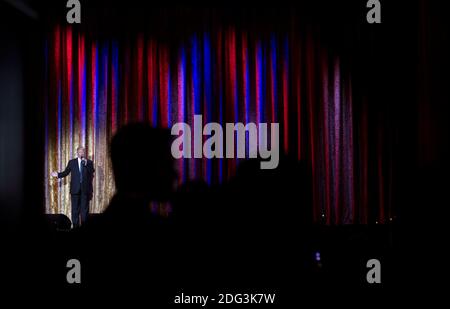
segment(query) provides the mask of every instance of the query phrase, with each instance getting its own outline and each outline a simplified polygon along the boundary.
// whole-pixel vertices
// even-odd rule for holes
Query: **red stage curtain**
[[[156,126],[169,127],[176,122],[183,121],[192,124],[194,114],[202,114],[204,122],[280,122],[280,150],[307,162],[313,176],[314,221],[329,224],[365,223],[372,221],[385,222],[391,215],[391,199],[392,163],[386,148],[384,128],[369,117],[369,108],[363,98],[354,96],[351,70],[345,68],[338,53],[331,53],[315,36],[315,31],[300,31],[293,22],[289,29],[267,29],[256,31],[231,25],[205,27],[205,31],[196,31],[178,40],[168,42],[149,33],[137,33],[126,36],[98,36],[85,30],[63,25],[54,25],[48,35],[45,47],[46,74],[45,105],[46,138],[45,173],[46,211],[50,213],[64,213],[70,217],[70,201],[68,180],[57,181],[48,176],[52,170],[63,170],[69,159],[74,158],[77,145],[86,145],[88,157],[95,162],[94,196],[90,212],[102,212],[115,191],[107,147],[111,137],[120,126],[132,121],[147,121]],[[215,160],[195,159],[178,161],[181,180],[201,178],[210,183],[220,183],[233,175],[237,161],[230,159]]]

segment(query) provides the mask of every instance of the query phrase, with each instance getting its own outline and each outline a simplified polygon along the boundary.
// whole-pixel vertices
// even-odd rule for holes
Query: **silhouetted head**
[[[173,160],[170,149],[171,145],[171,138],[170,131],[166,129],[154,128],[145,123],[135,123],[124,126],[120,129],[113,138],[111,142],[110,151],[117,193],[131,197],[148,200],[163,201],[168,199],[173,189],[176,179],[176,174],[174,169]]]

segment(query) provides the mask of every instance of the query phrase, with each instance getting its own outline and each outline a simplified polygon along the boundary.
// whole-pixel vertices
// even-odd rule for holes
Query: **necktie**
[[[79,170],[80,168],[80,183],[82,183],[82,161],[80,161]]]

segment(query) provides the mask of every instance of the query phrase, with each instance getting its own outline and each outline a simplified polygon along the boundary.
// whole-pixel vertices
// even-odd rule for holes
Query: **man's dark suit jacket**
[[[58,179],[67,176],[70,172],[71,176],[70,193],[73,194],[78,194],[83,193],[89,196],[89,199],[92,199],[93,187],[92,181],[95,170],[93,165],[93,161],[87,159],[86,165],[81,164],[82,168],[82,180],[80,183],[80,172],[78,162],[78,157],[69,161],[66,168],[62,173],[58,173]]]

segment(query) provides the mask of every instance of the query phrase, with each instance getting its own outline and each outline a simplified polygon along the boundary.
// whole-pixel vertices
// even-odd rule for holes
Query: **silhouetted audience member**
[[[312,221],[311,186],[310,174],[304,164],[288,157],[281,157],[278,168],[271,170],[261,170],[260,165],[260,159],[253,159],[242,162],[238,167],[236,175],[224,188],[224,202],[228,213],[221,222],[222,232],[220,237],[224,246],[231,249],[223,254],[229,255],[229,260],[234,260],[235,264],[230,266],[229,274],[238,274],[246,273],[248,282],[264,282],[268,284],[283,282],[290,276],[294,277],[295,271],[299,271],[302,264],[301,254],[308,250],[305,240],[307,231]]]
[[[176,181],[176,175],[170,150],[171,136],[169,130],[154,128],[144,123],[136,123],[127,125],[121,128],[112,139],[110,147],[110,153],[116,188],[116,192],[105,212],[96,219],[87,223],[85,228],[82,232],[88,243],[85,254],[88,258],[89,267],[96,276],[91,278],[94,282],[99,279],[102,283],[112,283],[116,281],[136,283],[142,280],[154,282],[171,279],[170,272],[174,261],[172,236],[174,229],[170,227],[170,220],[151,211],[151,203],[165,203],[169,201],[173,192]]]
[[[179,284],[189,284],[197,282],[214,282],[218,284],[273,284],[285,282],[287,275],[295,276],[295,270],[302,263],[297,254],[302,248],[302,235],[311,218],[310,187],[309,173],[304,165],[286,157],[281,158],[278,168],[273,170],[260,170],[260,159],[243,161],[234,177],[227,183],[211,188],[204,181],[194,180],[184,183],[174,192],[177,178],[170,149],[171,136],[167,130],[153,128],[146,124],[139,123],[123,126],[111,140],[110,152],[116,187],[116,193],[104,213],[87,224],[81,232],[88,240],[87,247],[81,243],[87,263],[102,283],[117,280],[129,282],[147,281],[151,283],[169,284],[175,282]],[[173,212],[166,218],[151,211],[151,203],[168,203],[173,206]],[[92,277],[90,282],[96,282],[97,278]]]
[[[170,131],[163,129],[154,128],[142,123],[138,123],[125,126],[119,130],[112,140],[110,148],[110,152],[116,188],[116,194],[104,214],[104,218],[110,223],[115,225],[122,230],[124,227],[131,229],[140,228],[138,223],[147,216],[153,217],[149,206],[149,202],[168,202],[173,192],[176,179],[176,175],[170,150],[171,140]]]

